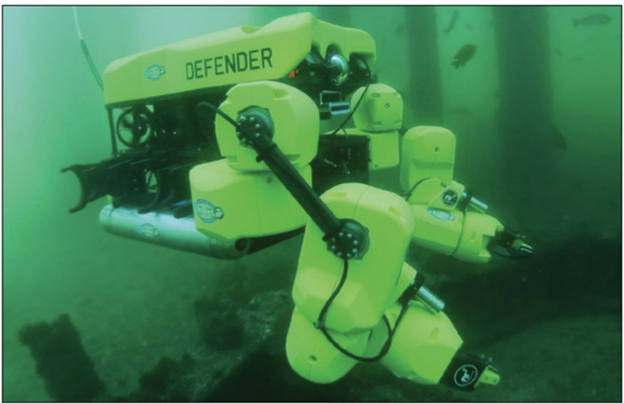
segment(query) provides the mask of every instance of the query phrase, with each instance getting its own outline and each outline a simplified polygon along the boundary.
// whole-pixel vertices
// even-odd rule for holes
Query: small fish
[[[458,10],[454,10],[449,24],[447,28],[442,31],[446,34],[449,34],[455,27],[460,16],[460,14]]]
[[[468,30],[473,30],[473,29],[472,25],[468,24],[465,24],[465,28]]]
[[[603,13],[593,14],[594,15],[587,16],[581,19],[573,19],[573,26],[576,27],[580,25],[587,26],[604,25],[610,23],[613,18]]]
[[[566,139],[560,131],[553,124],[551,127],[550,136],[554,146],[558,149],[561,150],[566,150],[567,148],[567,141]]]
[[[580,62],[581,62],[585,60],[583,57],[575,57],[571,59],[573,60],[571,61]]]
[[[472,59],[477,49],[476,45],[467,44],[462,47],[454,57],[454,61],[451,64],[457,68],[461,67],[467,62]]]
[[[554,51],[558,56],[562,57],[563,55],[560,49],[559,48],[555,48]]]

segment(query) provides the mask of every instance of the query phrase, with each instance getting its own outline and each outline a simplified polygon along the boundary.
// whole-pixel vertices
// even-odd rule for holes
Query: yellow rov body
[[[277,19],[263,27],[242,26],[190,39],[117,60],[108,66],[104,73],[105,102],[108,107],[126,105],[136,101],[148,101],[208,89],[215,89],[248,82],[284,79],[305,60],[313,48],[317,48],[321,58],[325,59],[328,51],[336,51],[348,60],[356,53],[369,68],[373,66],[376,56],[374,39],[367,33],[360,30],[341,27],[317,20],[310,12]]]
[[[488,207],[477,201],[453,177],[456,140],[452,132],[440,127],[415,127],[402,134],[403,101],[397,90],[377,82],[371,72],[376,56],[374,40],[365,31],[334,26],[305,13],[275,20],[264,27],[239,27],[195,38],[117,60],[104,71],[105,100],[111,127],[113,156],[101,163],[66,167],[77,174],[83,189],[81,203],[71,211],[80,210],[89,202],[108,194],[110,203],[99,216],[107,231],[123,236],[220,258],[235,259],[305,231],[292,294],[295,304],[285,349],[293,370],[313,382],[330,383],[345,375],[359,361],[379,361],[399,376],[424,384],[444,383],[467,391],[480,384],[496,384],[500,378],[488,359],[463,353],[461,338],[443,311],[444,303],[423,284],[423,277],[404,260],[411,242],[466,261],[481,263],[490,260],[491,252],[514,257],[531,253],[521,237],[484,212]],[[400,165],[403,197],[367,185],[369,171]],[[343,125],[321,136],[320,120],[343,115]],[[342,127],[353,117],[354,127]]]

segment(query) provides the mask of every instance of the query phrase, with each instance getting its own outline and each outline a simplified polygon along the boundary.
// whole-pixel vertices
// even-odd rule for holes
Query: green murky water
[[[543,240],[563,239],[571,232],[586,231],[606,238],[621,237],[621,174],[622,48],[620,7],[543,7],[541,16],[519,10],[511,32],[503,33],[506,19],[513,18],[489,7],[440,7],[407,10],[402,7],[79,7],[78,14],[82,32],[99,72],[115,59],[183,39],[240,25],[263,25],[280,16],[308,10],[327,22],[366,30],[376,39],[378,81],[392,86],[405,96],[405,128],[432,123],[450,128],[457,135],[456,179],[477,191],[476,196],[490,204],[493,216]],[[102,231],[97,216],[106,202],[102,198],[75,215],[67,212],[80,196],[76,178],[59,170],[71,164],[96,162],[109,156],[110,138],[102,92],[92,76],[79,45],[71,7],[3,7],[3,400],[50,400],[27,348],[18,343],[18,330],[27,323],[53,320],[61,314],[69,313],[100,376],[118,394],[136,388],[139,373],[153,366],[161,356],[178,358],[199,339],[191,304],[199,297],[235,283],[249,294],[268,289],[289,289],[296,265],[300,239],[237,261],[221,261],[117,238]],[[561,395],[540,395],[540,389],[508,390],[502,382],[500,395],[479,395],[497,400],[568,400],[561,386]],[[533,114],[518,108],[512,129],[500,121],[516,105],[529,105],[533,102],[548,104],[549,111],[540,115],[540,127],[550,128],[536,138]],[[621,382],[608,390],[592,387],[586,398],[600,400],[621,399]],[[455,55],[467,44],[475,45],[475,54],[458,69],[452,65]],[[431,31],[415,29],[413,18],[419,11],[429,16]],[[421,66],[438,64],[432,77],[419,76]],[[391,398],[418,400],[420,395],[404,392]],[[586,267],[586,276],[600,276],[600,267]],[[513,60],[514,52],[522,56],[511,65],[502,63],[501,55]],[[617,272],[622,263],[616,260],[605,263]],[[427,111],[427,98],[435,99],[435,108]],[[378,385],[374,396],[383,396],[384,390]],[[585,18],[603,13],[608,19]],[[514,87],[515,77],[526,83]],[[372,185],[394,187],[380,181]]]

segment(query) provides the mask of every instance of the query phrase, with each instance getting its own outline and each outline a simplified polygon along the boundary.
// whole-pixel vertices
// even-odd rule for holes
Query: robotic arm
[[[461,389],[469,390],[480,384],[496,384],[500,378],[488,359],[462,352],[461,339],[442,310],[444,303],[423,285],[424,279],[403,259],[415,232],[416,218],[410,205],[398,195],[358,183],[346,183],[331,188],[319,198],[304,178],[272,139],[278,137],[275,127],[283,127],[280,120],[291,120],[286,115],[271,112],[280,101],[271,98],[271,94],[282,91],[289,93],[289,98],[298,99],[299,90],[281,84],[264,82],[234,87],[227,97],[242,102],[239,106],[226,103],[219,109],[210,105],[235,131],[241,154],[253,150],[257,155],[255,163],[264,162],[303,209],[309,218],[306,228],[293,290],[296,305],[288,332],[286,350],[289,361],[294,370],[305,378],[318,383],[332,382],[344,376],[358,362],[380,362],[398,375],[419,383],[432,384],[443,382]],[[236,121],[220,109],[239,112]],[[245,101],[265,100],[261,105],[245,105]],[[242,154],[232,161],[241,161]]]
[[[365,32],[327,24],[306,13],[278,19],[262,28],[241,27],[196,38],[115,61],[104,72],[104,89],[111,130],[113,156],[97,164],[73,165],[64,170],[76,173],[82,187],[82,198],[72,212],[105,195],[111,202],[101,212],[100,221],[111,233],[225,259],[236,259],[305,230],[292,296],[295,304],[285,349],[292,368],[304,378],[321,383],[333,382],[348,373],[357,362],[379,362],[399,376],[424,384],[444,383],[467,391],[481,384],[496,384],[500,379],[489,359],[463,351],[461,338],[443,311],[444,303],[424,285],[424,277],[404,261],[410,242],[464,260],[485,263],[493,253],[513,258],[530,256],[531,249],[519,234],[485,213],[487,207],[453,180],[455,136],[448,130],[436,127],[414,127],[400,138],[403,108],[401,96],[392,88],[375,82],[369,71],[375,60],[374,40]],[[406,198],[367,185],[368,171],[399,165],[399,142],[402,141],[401,182]],[[356,126],[319,135],[319,119],[351,113]],[[344,99],[357,88],[350,105]],[[118,149],[117,139],[127,148]]]
[[[490,260],[491,253],[514,259],[526,258],[532,255],[532,248],[523,242],[524,237],[513,229],[504,226],[495,218],[486,214],[488,206],[475,198],[464,186],[452,179],[454,166],[455,144],[455,137],[449,130],[439,127],[427,127],[421,126],[408,130],[403,139],[403,163],[401,167],[401,184],[418,224],[413,236],[413,242],[440,253],[453,256],[461,260],[477,263],[484,263]]]

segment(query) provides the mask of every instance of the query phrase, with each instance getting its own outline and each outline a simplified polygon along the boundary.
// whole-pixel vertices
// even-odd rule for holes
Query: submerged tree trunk
[[[503,158],[502,179],[508,192],[507,197],[521,201],[530,210],[540,208],[541,198],[548,193],[552,173],[553,129],[551,116],[552,110],[552,95],[550,75],[548,12],[547,8],[539,7],[494,7],[493,18],[498,58],[500,86],[500,108],[498,118],[498,127],[499,135],[503,136],[502,147]]]
[[[405,7],[406,33],[408,40],[408,67],[410,76],[409,81],[410,85],[409,90],[402,94],[406,103],[406,107],[411,107],[415,122],[405,122],[411,125],[442,125],[443,121],[442,97],[437,35],[435,7]]]

